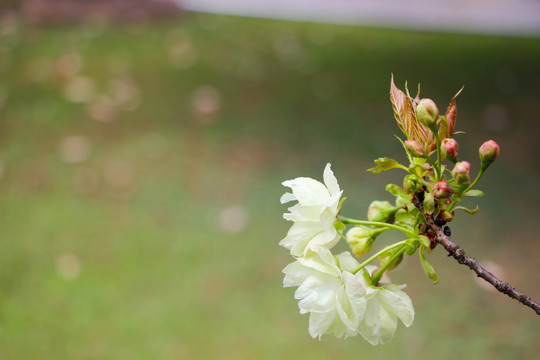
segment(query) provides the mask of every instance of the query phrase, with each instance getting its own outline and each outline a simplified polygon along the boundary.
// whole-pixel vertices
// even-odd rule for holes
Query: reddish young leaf
[[[416,125],[417,122],[415,112],[410,98],[402,91],[395,86],[392,75],[391,81],[390,98],[394,112],[394,116],[400,128],[408,139],[415,139],[417,134]]]
[[[457,113],[457,106],[455,100],[463,90],[463,86],[451,100],[451,101],[448,107],[445,115],[447,120],[448,129],[448,133],[447,137],[450,137],[454,135],[454,129],[456,121]]]

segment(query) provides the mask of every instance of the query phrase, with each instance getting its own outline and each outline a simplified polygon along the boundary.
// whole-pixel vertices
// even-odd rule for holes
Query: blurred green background
[[[424,275],[417,258],[409,258],[391,275],[395,283],[406,283],[417,313],[412,328],[399,327],[392,342],[375,348],[360,338],[311,340],[307,332],[308,317],[299,315],[292,289],[282,289],[282,268],[292,260],[287,251],[277,245],[291,225],[280,218],[286,207],[279,204],[283,180],[305,175],[321,179],[325,164],[330,161],[347,198],[343,214],[362,219],[371,200],[391,200],[383,185],[403,179],[399,169],[376,176],[365,171],[378,156],[404,157],[394,134],[399,134],[388,97],[391,72],[400,88],[407,80],[412,93],[421,82],[423,95],[434,99],[442,110],[461,86],[456,129],[468,133],[457,137],[463,156],[478,170],[477,149],[484,140],[496,139],[503,153],[478,186],[488,195],[468,202],[471,207],[478,203],[481,211],[474,217],[461,212],[452,225],[453,237],[470,255],[535,299],[540,299],[540,249],[537,224],[539,164],[540,39],[530,39],[427,33],[251,19],[189,13],[181,18],[165,22],[118,25],[95,23],[33,27],[8,16],[0,22],[0,359],[346,359],[372,356],[377,359],[532,359],[540,353],[540,322],[532,310],[480,286],[471,271],[448,258],[440,247],[429,256],[442,281],[435,287]]]

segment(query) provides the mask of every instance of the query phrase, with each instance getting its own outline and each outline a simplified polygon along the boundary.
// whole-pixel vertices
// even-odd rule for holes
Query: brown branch
[[[438,219],[434,219],[432,215],[424,214],[427,222],[428,234],[433,245],[440,244],[447,250],[450,255],[460,263],[468,267],[476,273],[478,277],[482,278],[496,288],[500,292],[519,302],[535,311],[537,315],[540,315],[540,304],[532,299],[528,296],[518,291],[509,284],[499,279],[491,273],[478,264],[477,260],[467,256],[462,248],[450,240],[450,232],[448,227],[443,228],[444,222],[438,221]],[[423,212],[423,202],[421,199],[424,193],[417,193],[413,199],[413,203],[419,210]]]

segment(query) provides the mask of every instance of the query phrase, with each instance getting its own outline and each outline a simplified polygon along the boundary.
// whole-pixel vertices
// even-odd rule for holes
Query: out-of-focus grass
[[[374,156],[401,156],[388,95],[390,72],[394,72],[397,84],[422,82],[423,93],[443,106],[463,84],[467,87],[458,100],[458,128],[469,133],[458,138],[463,154],[474,162],[478,145],[490,137],[500,142],[503,153],[481,184],[488,197],[477,200],[482,210],[474,218],[461,213],[453,228],[454,238],[474,256],[499,265],[507,279],[536,298],[540,297],[537,230],[535,224],[539,160],[537,152],[540,40],[419,33],[245,19],[205,15],[189,15],[175,22],[119,27],[96,24],[35,28],[3,20],[0,43],[0,157],[3,167],[0,196],[0,357],[7,359],[123,359],[174,358],[267,359],[386,358],[495,359],[533,358],[539,351],[540,326],[533,312],[500,295],[487,292],[478,287],[469,271],[447,258],[440,248],[430,256],[442,282],[434,288],[425,277],[416,259],[407,259],[394,276],[395,282],[406,282],[418,314],[411,329],[400,327],[390,345],[372,347],[359,338],[311,340],[307,332],[307,317],[298,315],[292,289],[281,289],[281,269],[292,259],[276,244],[288,230],[278,203],[282,180],[298,176],[321,177],[325,162],[331,162],[348,199],[344,209],[350,216],[362,217],[370,200],[387,198],[383,184],[400,181],[399,173],[372,175],[365,172]]]

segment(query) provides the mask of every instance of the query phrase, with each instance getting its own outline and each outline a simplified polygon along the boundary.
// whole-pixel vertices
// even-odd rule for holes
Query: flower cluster
[[[414,312],[410,298],[396,285],[381,283],[372,284],[371,277],[377,268],[370,266],[362,266],[348,251],[334,256],[330,250],[342,236],[343,223],[337,218],[341,206],[340,199],[342,192],[328,163],[324,172],[324,184],[310,178],[301,177],[282,183],[293,191],[282,196],[281,202],[297,201],[298,203],[288,209],[289,213],[284,213],[284,218],[294,223],[287,235],[279,244],[288,249],[295,258],[294,262],[286,266],[284,271],[284,287],[298,286],[294,297],[299,300],[300,314],[309,313],[309,334],[315,338],[327,334],[333,334],[338,337],[351,337],[360,334],[373,345],[386,342],[393,337],[399,319],[407,326],[411,326],[414,316]]]
[[[388,272],[398,267],[405,255],[411,256],[417,252],[426,276],[436,284],[440,280],[424,254],[431,253],[437,244],[436,233],[450,234],[450,229],[444,225],[453,220],[455,210],[463,210],[473,215],[478,209],[471,210],[458,205],[464,197],[483,196],[482,192],[474,188],[488,167],[499,155],[499,145],[491,139],[479,148],[480,170],[471,183],[471,163],[459,159],[459,145],[453,137],[457,111],[456,99],[460,92],[453,97],[445,114],[441,115],[434,101],[426,98],[421,100],[418,93],[415,98],[397,88],[391,80],[390,95],[395,118],[406,139],[401,141],[409,161],[408,166],[386,157],[375,160],[376,166],[367,170],[376,173],[396,168],[406,171],[402,186],[390,184],[385,187],[395,198],[395,202],[373,201],[367,210],[367,220],[356,220],[340,215],[343,199],[341,190],[329,163],[323,172],[324,183],[303,176],[282,183],[292,190],[281,197],[281,203],[296,202],[283,217],[294,223],[281,243],[296,260],[284,268],[284,287],[297,286],[295,297],[299,302],[300,313],[309,315],[309,334],[315,338],[327,334],[343,337],[361,336],[373,345],[384,343],[392,338],[399,319],[407,327],[413,323],[414,312],[411,300],[402,288],[389,282]],[[397,230],[405,235],[406,239],[387,246],[371,255],[370,254],[378,236],[389,230]],[[331,250],[343,237],[352,251],[333,256]],[[344,234],[347,225],[353,226]]]

